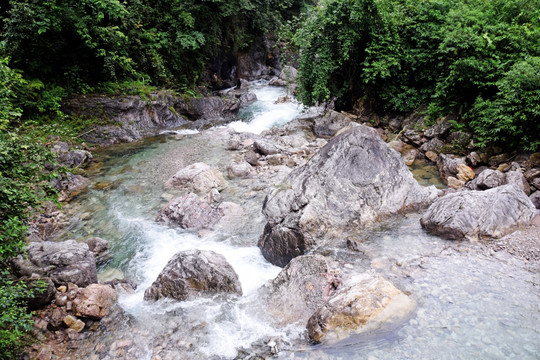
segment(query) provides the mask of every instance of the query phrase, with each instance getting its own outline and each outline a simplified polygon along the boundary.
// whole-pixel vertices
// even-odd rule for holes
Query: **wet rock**
[[[447,195],[434,202],[422,217],[420,222],[423,228],[429,232],[445,238],[454,240],[486,238],[496,238],[504,235],[512,231],[518,226],[528,224],[534,216],[534,206],[524,192],[515,185],[506,185],[483,191],[463,191]]]
[[[97,263],[101,263],[108,259],[109,255],[108,248],[109,250],[109,244],[107,240],[98,237],[94,237],[83,241],[88,245],[90,251],[93,253]]]
[[[71,315],[67,315],[63,320],[64,324],[65,324],[70,328],[76,331],[76,332],[80,332],[84,329],[85,325],[85,323],[79,319]]]
[[[290,259],[303,253],[314,246],[325,235],[338,235],[347,227],[361,228],[371,224],[381,217],[397,213],[405,209],[426,206],[436,197],[437,192],[435,188],[422,188],[416,181],[397,153],[387,147],[374,130],[362,125],[345,132],[330,141],[303,166],[292,171],[285,181],[267,196],[263,205],[263,212],[268,222],[258,244],[265,258],[274,264],[285,265]]]
[[[532,194],[531,193],[530,197],[529,197],[531,201],[536,208],[536,209],[540,209],[540,191],[537,191]]]
[[[245,162],[235,163],[237,162],[230,164],[227,168],[227,172],[228,176],[230,179],[237,178],[247,178],[253,175],[254,171],[253,167],[247,162],[243,161]]]
[[[185,300],[193,296],[206,295],[220,293],[229,293],[242,295],[241,287],[236,273],[223,256],[212,251],[192,250],[178,252],[167,264],[151,287],[146,290],[144,296],[144,300],[157,300],[164,297],[167,297],[179,300]]]
[[[88,245],[71,240],[60,242],[32,242],[26,248],[26,256],[20,255],[15,258],[12,263],[15,271],[21,276],[29,276],[36,274],[50,278],[56,286],[66,285],[70,282],[74,283],[80,286],[85,286],[97,282],[96,262],[93,253],[89,250]]]
[[[446,184],[448,183],[448,176],[456,176],[458,172],[457,166],[461,164],[466,164],[463,158],[456,157],[455,155],[439,154],[437,164],[439,171],[440,176],[443,182]]]
[[[240,206],[234,203],[226,202],[211,205],[192,192],[187,195],[176,198],[167,204],[161,211],[155,221],[176,224],[186,229],[200,229],[211,228],[216,225],[225,217],[242,211]]]
[[[468,183],[468,187],[473,190],[485,190],[494,188],[506,184],[506,178],[505,174],[497,170],[487,169],[479,173],[478,177],[469,184]]]
[[[51,331],[55,331],[61,328],[64,323],[63,321],[66,316],[68,315],[65,307],[57,307],[52,309],[49,316],[48,320],[47,329]]]
[[[72,310],[75,316],[98,320],[101,319],[108,314],[110,307],[116,302],[117,296],[116,292],[110,285],[96,284],[92,284],[84,288],[79,288],[77,291],[77,295],[73,302]]]
[[[335,136],[340,130],[346,127],[350,124],[351,120],[347,116],[336,111],[330,110],[325,113],[322,117],[316,117],[312,126],[312,130],[317,137],[328,138]]]
[[[226,186],[226,181],[220,171],[211,167],[204,163],[194,163],[180,170],[170,179],[166,182],[165,186],[168,187],[182,188],[199,194],[205,194],[214,188],[222,191]]]
[[[415,305],[414,301],[381,276],[365,273],[356,276],[343,285],[330,300],[312,315],[308,322],[307,327],[309,337],[316,342],[340,339],[348,336],[352,333],[357,333],[383,327],[387,323],[401,320],[412,311]]]
[[[299,322],[305,324],[311,315],[326,302],[339,286],[341,282],[341,273],[337,268],[337,264],[333,264],[330,259],[320,255],[306,255],[293,258],[272,282],[272,288],[270,296],[268,298],[268,305],[271,311],[277,315],[284,324],[289,324],[295,322]]]

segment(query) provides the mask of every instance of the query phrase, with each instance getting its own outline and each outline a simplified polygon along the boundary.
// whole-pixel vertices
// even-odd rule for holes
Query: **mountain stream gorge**
[[[110,259],[99,268],[99,280],[129,279],[137,285],[134,293],[119,293],[118,308],[72,350],[71,359],[114,359],[120,343],[128,345],[122,358],[145,359],[246,359],[265,358],[290,359],[538,359],[540,355],[540,294],[538,274],[531,271],[523,261],[502,252],[496,253],[479,243],[446,240],[427,234],[420,226],[420,213],[399,215],[346,236],[357,244],[355,250],[347,246],[347,241],[333,242],[315,250],[319,254],[330,257],[350,272],[373,272],[381,275],[414,300],[415,309],[402,321],[336,340],[313,344],[308,339],[305,323],[283,323],[279,317],[267,310],[267,302],[269,283],[283,270],[266,261],[257,245],[266,222],[261,210],[265,196],[274,187],[261,188],[242,178],[227,179],[227,187],[219,193],[223,199],[240,205],[244,211],[213,230],[190,231],[154,221],[160,209],[177,194],[163,185],[180,169],[201,161],[225,174],[236,153],[227,147],[231,131],[259,133],[274,126],[282,126],[304,110],[295,103],[274,103],[277,98],[284,95],[284,89],[255,83],[250,90],[257,95],[258,101],[240,111],[239,119],[227,125],[199,131],[191,130],[168,131],[159,136],[128,144],[116,145],[96,154],[88,170],[91,182],[89,190],[64,207],[70,218],[68,227],[59,240],[87,238],[97,236],[109,240]],[[166,299],[150,302],[143,299],[144,293],[175,253],[190,249],[211,250],[224,256],[239,276],[243,296],[216,295],[181,301]],[[427,166],[411,168],[421,185],[439,184],[436,173]],[[285,175],[275,170],[275,184],[279,183]]]

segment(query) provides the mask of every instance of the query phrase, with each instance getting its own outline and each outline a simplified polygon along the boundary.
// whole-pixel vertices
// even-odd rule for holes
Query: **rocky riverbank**
[[[157,216],[156,221],[195,232],[201,239],[213,232],[239,231],[238,222],[246,220],[245,202],[256,194],[267,192],[262,208],[268,223],[260,237],[259,246],[266,259],[284,268],[263,291],[270,300],[266,308],[285,326],[301,324],[313,342],[337,341],[357,333],[402,324],[415,310],[415,297],[376,271],[387,266],[388,259],[371,259],[371,270],[360,272],[346,261],[335,256],[334,247],[347,245],[354,257],[369,256],[362,252],[362,241],[347,237],[351,233],[359,233],[389,219],[400,219],[407,213],[430,207],[419,222],[428,230],[451,239],[481,241],[478,252],[503,252],[521,261],[526,260],[531,270],[539,265],[540,243],[536,199],[540,191],[538,154],[522,155],[471,152],[462,158],[444,153],[462,134],[452,133],[448,118],[422,131],[415,130],[419,119],[413,117],[388,120],[366,115],[360,110],[354,115],[313,107],[282,128],[274,128],[259,135],[235,132],[229,129],[213,129],[208,132],[209,143],[225,143],[232,160],[220,170],[203,163],[187,164],[163,184],[167,202]],[[112,331],[130,318],[114,305],[117,291],[133,292],[133,284],[118,281],[98,285],[96,274],[96,258],[104,259],[105,243],[90,238],[87,245],[73,241],[55,243],[49,242],[65,220],[58,214],[36,222],[33,232],[35,241],[28,246],[28,258],[19,258],[13,264],[22,276],[50,279],[50,292],[36,316],[36,332],[46,345],[35,345],[29,352],[29,357],[43,359],[67,357],[83,342],[93,343],[90,331],[104,332],[103,325]],[[199,297],[220,296],[231,301],[243,293],[236,273],[221,255],[202,252],[181,252],[175,256],[147,291],[147,301],[167,297],[182,301]],[[172,119],[168,102],[142,105],[142,100],[131,99],[123,108],[117,99],[107,111],[122,123],[119,132],[108,131],[103,144],[133,140],[177,124],[182,117],[163,122],[160,117]],[[441,191],[420,186],[404,164],[427,159],[436,163],[442,178],[452,188]],[[97,359],[136,358],[146,351],[123,332],[107,346],[96,350],[92,356]],[[57,150],[69,167],[85,167],[93,158],[86,150],[71,150],[60,142]],[[279,351],[280,341],[270,340],[259,347],[239,351],[239,360],[250,356],[271,357]],[[150,353],[158,359],[172,359],[179,354],[169,349],[179,338],[172,334],[156,343]],[[226,101],[209,101],[224,120],[233,114],[243,94],[233,99],[234,107],[222,106]],[[68,200],[80,191],[68,178],[58,185]],[[230,182],[245,190],[235,202],[228,202]],[[108,104],[93,98],[94,109]],[[97,128],[91,136],[106,134]],[[155,107],[148,114],[147,105]]]

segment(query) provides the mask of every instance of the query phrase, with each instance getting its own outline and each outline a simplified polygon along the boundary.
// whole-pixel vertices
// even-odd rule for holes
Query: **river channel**
[[[280,126],[295,117],[303,108],[293,103],[274,104],[275,100],[284,93],[282,89],[255,84],[252,88],[259,100],[239,113],[239,119],[225,127],[217,127],[202,131],[180,130],[135,143],[115,146],[95,154],[95,160],[88,170],[91,181],[90,189],[65,207],[71,221],[61,239],[83,239],[96,236],[109,240],[111,258],[98,269],[101,282],[117,278],[129,279],[137,285],[136,292],[120,294],[119,305],[123,313],[102,326],[83,341],[81,347],[73,350],[72,359],[114,357],[119,339],[129,341],[131,346],[122,356],[135,359],[234,359],[242,348],[248,353],[263,353],[274,347],[276,359],[540,359],[540,276],[528,270],[522,260],[500,253],[494,253],[477,244],[444,240],[427,234],[420,227],[418,213],[393,218],[369,230],[352,235],[359,248],[350,250],[344,241],[318,251],[334,258],[353,271],[376,271],[414,298],[417,304],[414,313],[399,326],[352,336],[337,343],[313,345],[308,341],[304,324],[283,325],[264,308],[264,286],[282,270],[266,262],[256,245],[266,223],[260,209],[268,189],[254,189],[241,179],[228,180],[228,187],[221,193],[224,199],[241,205],[245,213],[217,231],[191,232],[153,221],[161,207],[176,195],[174,191],[164,188],[164,183],[181,168],[196,162],[203,162],[226,173],[226,168],[233,160],[235,154],[226,148],[231,129],[258,133],[273,126]],[[164,299],[154,303],[142,300],[144,292],[175,253],[190,249],[212,250],[225,256],[239,276],[243,292],[242,297],[218,296],[181,302]],[[415,168],[419,180],[424,186],[437,181],[428,170]]]

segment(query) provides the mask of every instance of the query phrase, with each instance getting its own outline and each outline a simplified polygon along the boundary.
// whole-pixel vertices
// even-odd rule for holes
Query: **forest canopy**
[[[375,100],[381,110],[406,113],[427,105],[427,114],[433,118],[456,112],[476,137],[478,145],[483,146],[493,143],[503,143],[505,147],[518,147],[529,150],[539,149],[540,140],[540,2],[535,0],[322,0],[306,16],[294,39],[300,51],[300,99],[308,105],[333,99],[343,108],[351,107],[354,101],[363,97]]]

